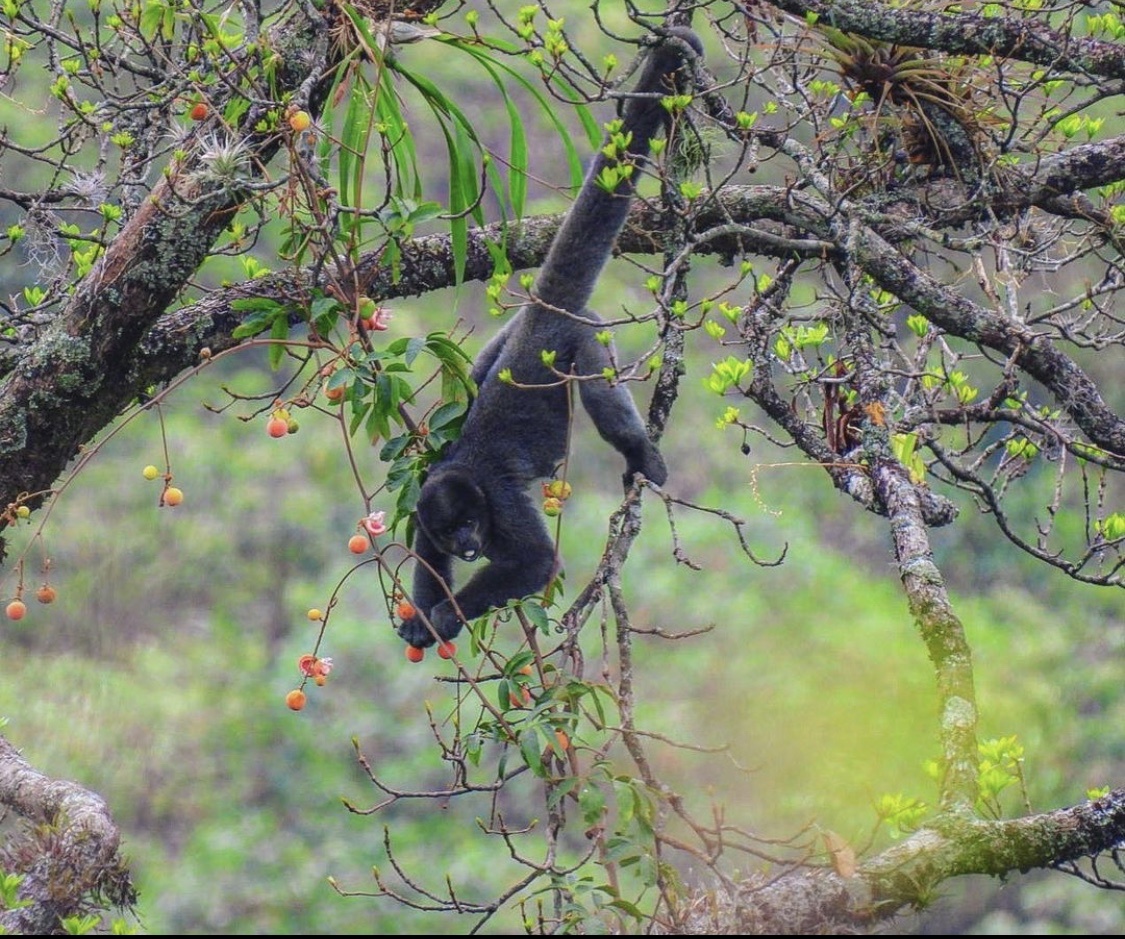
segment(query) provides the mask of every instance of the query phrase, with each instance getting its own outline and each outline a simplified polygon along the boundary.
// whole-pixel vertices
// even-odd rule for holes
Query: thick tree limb
[[[811,13],[821,22],[846,32],[859,33],[869,38],[899,44],[940,50],[946,53],[1004,57],[1047,67],[1058,72],[1071,72],[1118,79],[1125,78],[1125,61],[1118,43],[1089,39],[1078,39],[1049,28],[1041,22],[1002,16],[987,17],[971,13],[953,13],[946,10],[926,10],[863,0],[768,0],[770,5],[804,20]]]
[[[762,876],[742,882],[734,893],[723,888],[698,892],[681,911],[682,922],[665,934],[758,935],[782,934],[827,935],[871,932],[874,927],[900,914],[925,907],[935,897],[935,889],[949,878],[972,873],[1001,877],[1093,856],[1125,843],[1125,790],[1118,789],[1099,799],[1063,809],[1012,820],[986,821],[956,814],[941,817],[906,840],[861,863],[852,877],[824,869],[803,869],[773,877]]]
[[[21,899],[31,903],[18,909],[0,910],[0,930],[14,934],[52,934],[60,932],[60,919],[100,907],[103,899],[113,906],[131,907],[134,897],[118,849],[121,835],[102,797],[71,782],[51,779],[34,769],[4,737],[0,735],[0,803],[14,811],[34,831],[9,842],[0,854],[0,872],[23,874],[24,879],[18,891]]]

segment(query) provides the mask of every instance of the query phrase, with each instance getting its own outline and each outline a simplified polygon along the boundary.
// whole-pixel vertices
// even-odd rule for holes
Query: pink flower
[[[371,316],[364,320],[364,325],[368,330],[375,331],[383,331],[388,329],[390,321],[392,317],[392,313],[388,308],[378,307]]]
[[[385,533],[387,528],[384,522],[385,514],[384,510],[370,513],[362,522],[362,526],[372,537],[376,537]]]

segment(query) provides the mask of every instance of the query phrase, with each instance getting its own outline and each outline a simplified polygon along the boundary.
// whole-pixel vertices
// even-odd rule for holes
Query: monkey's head
[[[486,494],[467,471],[456,467],[440,467],[431,472],[422,487],[416,509],[416,522],[438,549],[445,553],[467,561],[474,561],[484,554],[491,532],[490,506]]]

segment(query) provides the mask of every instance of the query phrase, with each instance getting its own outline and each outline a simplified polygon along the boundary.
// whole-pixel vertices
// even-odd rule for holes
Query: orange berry
[[[559,728],[555,730],[556,739],[560,748],[565,751],[570,748],[570,742],[567,734],[563,729]]]
[[[203,102],[198,102],[191,108],[190,115],[192,120],[199,121],[205,120],[209,112],[208,106]]]
[[[300,711],[305,706],[307,699],[306,693],[299,689],[294,689],[287,694],[286,699],[286,704],[291,710]]]
[[[437,650],[439,656],[444,659],[451,659],[456,653],[456,646],[454,642],[450,641],[447,641],[438,645]]]
[[[280,438],[286,436],[289,432],[288,421],[280,418],[274,417],[267,422],[267,431],[269,435],[274,438]]]
[[[26,605],[21,599],[14,599],[6,606],[6,615],[10,620],[17,621],[22,619],[26,613],[27,609]]]
[[[355,554],[363,554],[368,550],[370,543],[366,537],[357,533],[350,538],[348,542],[349,551]]]
[[[418,663],[423,660],[425,653],[424,648],[407,645],[405,652],[406,658],[411,662]]]
[[[305,110],[298,110],[289,115],[288,121],[292,130],[296,132],[301,132],[308,129],[311,124],[311,117]]]
[[[533,674],[534,670],[532,664],[529,663],[517,670],[522,674],[530,676]]]
[[[408,620],[414,617],[416,613],[415,607],[408,601],[403,600],[399,602],[396,608],[396,612],[399,618],[403,620]]]
[[[326,389],[325,395],[331,402],[338,402],[343,398],[345,391],[345,386],[337,386],[337,387]]]
[[[39,587],[36,593],[36,599],[43,604],[51,604],[57,597],[57,591],[50,585],[45,583]]]
[[[521,686],[518,693],[515,690],[510,692],[509,700],[512,707],[530,706],[531,700],[531,695],[529,689],[525,686]]]
[[[322,687],[326,684],[327,678],[324,674],[318,674],[314,676],[314,681],[316,685]]]
[[[176,487],[168,487],[164,493],[163,501],[166,505],[173,506],[177,506],[182,503],[184,496],[183,491]]]

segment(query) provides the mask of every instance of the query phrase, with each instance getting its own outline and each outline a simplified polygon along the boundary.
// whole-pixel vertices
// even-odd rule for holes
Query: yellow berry
[[[311,621],[318,621],[322,619],[323,615],[322,611],[316,608],[310,608],[307,613],[307,618]]]
[[[26,519],[30,517],[31,511],[27,505],[20,505],[15,509],[16,516],[21,519]]]
[[[160,471],[155,465],[149,464],[143,468],[143,475],[146,480],[151,480],[155,479],[160,475]]]
[[[292,113],[289,117],[289,124],[292,130],[296,132],[301,132],[308,129],[311,124],[311,119],[309,114],[303,110],[299,110]]]

